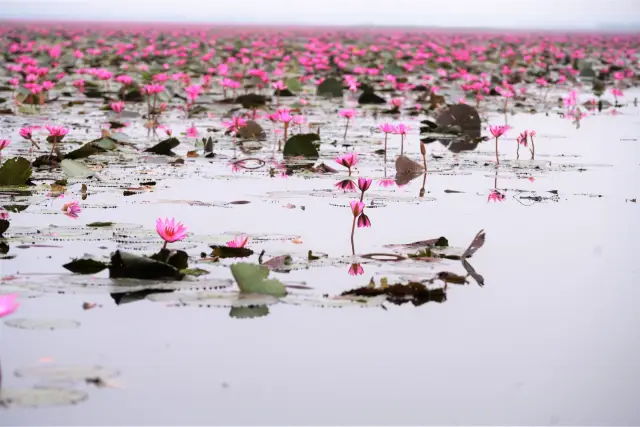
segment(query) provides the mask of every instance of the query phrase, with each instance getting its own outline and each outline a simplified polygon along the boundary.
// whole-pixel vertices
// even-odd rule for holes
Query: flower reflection
[[[336,183],[335,186],[336,187],[346,192],[349,191],[355,191],[356,189],[356,185],[352,180],[346,179]]]
[[[360,263],[354,263],[353,265],[352,263],[349,269],[349,274],[353,276],[362,275],[364,274],[364,270]]]

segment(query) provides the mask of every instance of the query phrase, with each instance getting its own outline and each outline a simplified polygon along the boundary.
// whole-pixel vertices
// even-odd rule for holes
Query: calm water
[[[8,318],[72,319],[81,323],[78,328],[47,331],[0,327],[3,387],[18,388],[41,384],[37,379],[15,377],[14,370],[35,365],[104,366],[121,372],[107,388],[71,384],[88,393],[88,399],[76,405],[33,409],[13,408],[3,411],[1,425],[218,424],[640,424],[640,388],[638,284],[640,278],[636,250],[640,232],[638,204],[625,201],[639,196],[639,108],[629,106],[616,115],[604,114],[584,119],[579,130],[568,120],[540,115],[508,117],[514,129],[500,145],[505,160],[498,173],[497,188],[506,189],[503,203],[486,202],[494,183],[494,170],[481,164],[493,158],[493,141],[482,143],[476,151],[460,154],[461,161],[478,160],[478,166],[451,170],[455,157],[438,143],[429,145],[429,152],[445,158],[430,161],[426,199],[417,203],[422,177],[401,188],[374,188],[385,206],[368,210],[373,227],[356,230],[356,253],[390,252],[382,246],[444,236],[455,246],[465,247],[480,228],[486,230],[487,242],[469,262],[486,279],[485,287],[449,285],[446,303],[408,306],[326,308],[283,304],[272,305],[268,316],[251,319],[230,318],[228,308],[182,307],[146,300],[117,305],[108,293],[99,289],[58,294],[46,290],[67,283],[65,276],[43,277],[34,273],[66,274],[61,264],[82,254],[107,255],[118,246],[113,240],[52,242],[65,248],[10,249],[18,257],[0,262],[1,275],[19,277],[0,286],[25,293],[18,312]],[[210,164],[203,159],[188,160],[180,178],[158,181],[157,191],[124,198],[119,190],[91,193],[77,222],[57,213],[59,201],[48,201],[13,216],[12,227],[80,226],[98,220],[140,224],[151,231],[157,216],[176,216],[197,236],[220,236],[227,232],[291,234],[303,241],[275,240],[251,245],[267,251],[266,258],[284,253],[305,254],[309,249],[336,257],[350,256],[351,216],[347,197],[312,197],[314,190],[331,190],[338,177],[267,178],[265,173],[233,173],[223,159]],[[286,281],[305,281],[317,295],[335,295],[386,275],[418,276],[443,270],[462,272],[455,262],[443,266],[410,262],[364,265],[364,276],[349,276],[347,263],[274,275]],[[536,129],[537,170],[525,169],[518,179],[506,159],[515,159],[515,131]],[[370,133],[371,118],[361,118],[351,130],[365,153],[380,148],[381,135]],[[356,175],[381,179],[384,173],[379,157],[365,155]],[[518,202],[516,189],[547,196],[557,189],[558,201]],[[245,199],[249,204],[215,207],[191,206],[172,199],[222,203]],[[416,131],[407,139],[408,156],[420,160]],[[344,148],[326,145],[322,150],[322,160],[334,166],[332,157]],[[388,174],[392,176],[398,141],[392,138]],[[208,277],[231,278],[228,268],[215,267]],[[339,139],[341,121],[322,131]],[[188,252],[195,257],[206,246],[196,242]],[[82,302],[95,302],[102,306],[85,312]],[[587,170],[556,170],[567,163]],[[490,123],[502,122],[503,116],[489,115]],[[184,155],[188,144],[175,150]],[[90,208],[117,205],[117,209]]]

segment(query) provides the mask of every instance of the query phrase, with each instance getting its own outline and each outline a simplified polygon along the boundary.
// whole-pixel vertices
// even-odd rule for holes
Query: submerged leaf
[[[261,265],[246,263],[237,263],[230,266],[231,272],[241,292],[247,293],[271,295],[277,297],[283,297],[287,295],[286,287],[277,279],[267,279],[270,271],[268,267]]]
[[[5,161],[0,168],[0,186],[18,186],[26,184],[32,173],[32,168],[30,162],[26,159],[22,157],[15,157]]]

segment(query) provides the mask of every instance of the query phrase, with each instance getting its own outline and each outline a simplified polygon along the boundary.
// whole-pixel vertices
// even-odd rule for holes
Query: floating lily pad
[[[158,143],[155,145],[145,150],[145,152],[148,152],[160,155],[174,156],[176,154],[172,150],[180,144],[180,142],[176,137],[172,137]]]
[[[25,185],[31,176],[32,172],[32,168],[30,162],[26,159],[22,157],[15,157],[5,161],[0,168],[0,186],[18,186]]]
[[[168,264],[146,257],[128,253],[118,250],[111,256],[111,264],[109,267],[110,278],[131,278],[148,280],[169,279],[181,280],[184,276],[178,269]]]
[[[109,267],[109,264],[89,258],[79,258],[72,261],[68,263],[63,265],[64,268],[74,273],[79,274],[94,274],[104,270]]]
[[[318,96],[333,97],[343,97],[343,87],[341,82],[336,79],[332,78],[327,78],[319,85],[318,85],[316,93]]]
[[[288,295],[285,287],[278,279],[267,279],[270,271],[268,267],[256,264],[242,263],[231,264],[231,272],[241,292],[251,294],[260,294],[271,295],[277,297],[282,297]]]
[[[96,173],[90,170],[84,165],[74,160],[65,159],[60,162],[60,165],[64,173],[70,178],[87,178],[92,176]]]
[[[308,133],[306,134],[298,134],[293,136],[286,141],[283,151],[283,155],[286,157],[294,157],[301,156],[310,159],[316,159],[320,156],[318,150],[314,142],[320,140],[319,134],[313,133]]]
[[[51,319],[21,318],[11,318],[4,321],[6,326],[22,329],[39,330],[73,329],[80,326],[80,322],[68,319]]]
[[[17,377],[26,378],[31,378],[48,382],[73,381],[79,381],[83,382],[88,378],[93,378],[98,377],[103,379],[119,377],[120,372],[117,370],[97,365],[91,366],[77,366],[39,365],[18,369],[14,373]]]
[[[213,249],[212,256],[223,258],[241,258],[248,257],[253,255],[254,251],[248,248],[242,247],[231,247],[224,245],[209,245]]]
[[[0,391],[0,406],[14,407],[30,407],[30,408],[55,406],[72,405],[79,403],[87,399],[88,395],[84,391],[61,388],[38,388],[24,389],[2,388]]]

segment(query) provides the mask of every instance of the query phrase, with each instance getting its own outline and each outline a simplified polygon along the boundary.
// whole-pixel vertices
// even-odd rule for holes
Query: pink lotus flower
[[[239,235],[234,237],[234,239],[227,242],[227,246],[231,248],[244,248],[248,241],[248,236],[243,235]]]
[[[358,155],[356,152],[352,152],[341,156],[338,156],[335,160],[337,163],[347,168],[349,172],[349,176],[351,176],[351,168],[357,164],[359,159],[358,160]]]
[[[150,96],[156,94],[162,93],[165,89],[165,86],[155,83],[151,84],[149,84],[144,86],[142,91],[147,95]]]
[[[358,180],[358,187],[360,190],[360,191],[364,193],[365,192],[370,188],[372,181],[371,179],[360,177]]]
[[[119,115],[120,115],[123,110],[124,110],[125,104],[123,101],[119,101],[117,102],[113,102],[110,104],[110,108]]]
[[[45,126],[45,127],[49,132],[50,136],[54,138],[54,139],[61,140],[69,131],[70,130],[62,126],[59,126],[55,125],[57,126]]]
[[[496,162],[497,166],[499,164],[498,145],[498,141],[500,136],[504,135],[509,128],[508,126],[504,125],[490,125],[489,129],[491,133],[495,138],[495,148]]]
[[[399,109],[402,105],[404,101],[404,99],[402,98],[392,98],[390,102],[392,106],[396,109]]]
[[[71,218],[76,219],[77,219],[81,211],[81,207],[77,201],[72,201],[63,205],[62,210],[64,214]]]
[[[0,151],[1,151],[5,148],[10,145],[10,140],[6,139],[2,140],[0,140]]]
[[[345,130],[343,138],[346,139],[346,137],[349,125],[351,119],[355,118],[357,114],[356,110],[350,109],[344,109],[339,112],[340,116],[345,117],[346,119],[346,123]]]
[[[18,308],[19,304],[17,301],[18,295],[16,294],[7,294],[3,295],[0,295],[0,317],[3,317],[13,313]]]
[[[3,208],[0,208],[0,220],[8,220],[9,218],[9,212]]]
[[[490,125],[489,129],[492,135],[496,138],[498,138],[505,134],[508,129],[509,129],[508,126],[504,125]]]
[[[386,134],[393,133],[395,132],[395,128],[392,124],[388,123],[382,123],[384,124],[379,124],[378,126],[381,131]]]
[[[361,201],[355,200],[351,200],[350,203],[351,209],[354,217],[358,217],[362,213],[365,206],[365,203]]]
[[[180,222],[176,223],[174,217],[170,220],[167,218],[163,219],[159,218],[156,221],[156,230],[160,237],[165,241],[163,249],[167,247],[167,243],[171,243],[182,240],[187,236],[187,228]]]
[[[125,75],[120,75],[115,78],[115,81],[124,85],[129,85],[133,83],[133,79],[131,76]]]
[[[202,87],[199,85],[192,85],[187,87],[186,86],[185,90],[187,94],[187,98],[189,102],[193,102],[197,99],[200,94]]]
[[[281,91],[286,89],[286,85],[281,81],[277,81],[273,83],[272,86],[276,91]]]
[[[393,133],[396,134],[401,135],[401,153],[399,154],[403,155],[403,147],[404,141],[408,132],[411,130],[411,127],[402,123],[397,125],[393,128]]]
[[[503,195],[499,192],[496,190],[491,190],[490,194],[488,196],[488,201],[500,202],[504,200],[504,195]]]
[[[352,263],[348,271],[350,275],[355,276],[364,274],[364,270],[360,263],[354,263],[353,265]]]
[[[192,124],[192,126],[186,129],[186,136],[189,137],[198,137],[198,131],[194,124]]]

